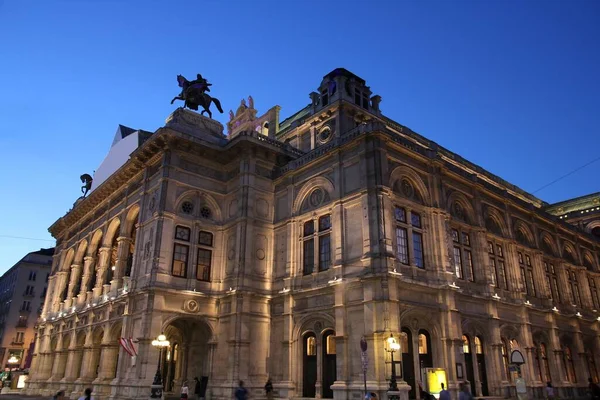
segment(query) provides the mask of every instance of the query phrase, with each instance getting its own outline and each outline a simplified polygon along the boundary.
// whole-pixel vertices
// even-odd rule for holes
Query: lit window
[[[463,343],[463,353],[468,354],[470,353],[470,349],[469,340],[467,336],[463,335],[462,337]]]
[[[475,336],[475,337],[474,341],[475,345],[476,354],[483,354],[482,344],[481,343],[481,339],[478,337],[480,336]]]
[[[421,333],[421,334],[418,335],[418,346],[419,354],[428,354],[427,338],[426,335]]]
[[[336,347],[335,336],[332,334],[327,336],[326,345],[326,351],[327,355],[335,355],[336,353]]]
[[[306,353],[307,356],[316,356],[316,341],[315,337],[311,336],[306,339],[307,340]]]

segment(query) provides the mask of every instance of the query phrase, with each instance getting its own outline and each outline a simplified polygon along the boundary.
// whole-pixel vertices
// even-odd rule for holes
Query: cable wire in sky
[[[41,239],[37,238],[23,237],[7,235],[1,235],[0,233],[0,238],[18,239],[27,240],[41,241],[54,242],[54,240],[48,239]]]
[[[532,194],[534,194],[544,189],[561,180],[571,175],[588,166],[600,160],[600,157],[597,158],[577,168],[562,176],[543,186],[532,192]]]

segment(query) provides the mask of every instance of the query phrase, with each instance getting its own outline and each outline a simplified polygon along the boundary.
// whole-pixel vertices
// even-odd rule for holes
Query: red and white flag
[[[120,344],[128,354],[132,357],[136,356],[137,354],[137,350],[135,346],[135,341],[131,338],[120,338],[119,341]]]

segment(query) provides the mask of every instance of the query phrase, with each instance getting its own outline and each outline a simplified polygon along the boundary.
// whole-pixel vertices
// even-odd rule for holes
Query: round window
[[[208,219],[210,218],[212,214],[211,210],[207,207],[202,207],[200,211],[200,214],[202,218]]]
[[[185,214],[192,214],[194,207],[193,203],[189,201],[186,201],[182,203],[181,207],[181,211]]]
[[[320,130],[318,136],[318,140],[322,143],[327,142],[331,137],[331,128],[327,126]]]

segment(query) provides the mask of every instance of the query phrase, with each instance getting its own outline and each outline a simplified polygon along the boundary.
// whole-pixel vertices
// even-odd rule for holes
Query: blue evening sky
[[[211,94],[220,99],[226,112],[215,117],[223,123],[242,98],[252,94],[259,113],[280,104],[282,119],[306,105],[325,74],[337,67],[344,67],[366,80],[374,93],[383,96],[381,107],[386,115],[524,189],[531,192],[598,156],[600,145],[600,1],[489,1],[313,0],[197,1],[40,1],[0,0],[0,168],[3,172],[0,202],[0,274],[30,251],[54,245],[51,241],[12,238],[8,236],[51,240],[47,228],[67,211],[80,194],[80,174],[93,172],[106,155],[118,124],[155,131],[177,106],[168,103],[179,91],[175,76],[180,73],[190,78],[201,72],[213,85]],[[549,203],[600,191],[597,173],[600,161],[535,194]]]

